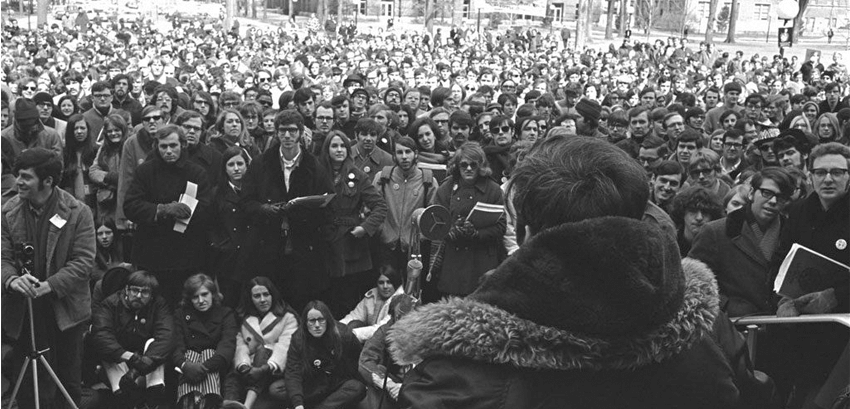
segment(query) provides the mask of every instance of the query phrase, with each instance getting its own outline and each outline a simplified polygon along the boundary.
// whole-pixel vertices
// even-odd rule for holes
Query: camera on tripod
[[[16,260],[20,268],[21,274],[31,274],[34,268],[35,248],[32,243],[25,242],[16,244],[14,250]]]

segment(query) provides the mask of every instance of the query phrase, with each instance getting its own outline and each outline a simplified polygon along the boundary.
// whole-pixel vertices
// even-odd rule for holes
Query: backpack
[[[428,193],[432,187],[433,181],[433,172],[429,169],[420,169],[423,173],[423,185],[424,191],[422,208],[427,207]],[[382,196],[385,196],[384,192],[386,184],[389,182],[392,173],[396,166],[386,166],[382,169],[378,183],[381,189]]]

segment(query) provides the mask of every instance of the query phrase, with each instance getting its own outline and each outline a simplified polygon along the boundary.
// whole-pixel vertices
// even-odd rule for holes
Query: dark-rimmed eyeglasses
[[[714,169],[709,168],[705,168],[703,169],[694,169],[689,171],[690,176],[694,178],[697,178],[701,176],[710,176],[713,171],[714,173]]]
[[[477,169],[479,165],[478,164],[477,162],[471,162],[463,161],[458,163],[459,168],[464,169],[468,169],[473,170]]]
[[[143,121],[158,121],[162,119],[162,116],[160,115],[156,115],[152,116],[149,116],[143,117]]]
[[[758,188],[759,193],[764,199],[769,200],[776,197],[778,203],[787,203],[791,201],[791,197],[768,189],[762,188]]]
[[[848,174],[848,169],[837,168],[827,169],[820,168],[816,168],[811,170],[811,172],[815,177],[820,178],[824,178],[828,175],[832,176],[835,179],[839,178]]]
[[[511,127],[506,125],[507,126],[495,127],[491,127],[490,129],[491,133],[508,133],[511,131]]]

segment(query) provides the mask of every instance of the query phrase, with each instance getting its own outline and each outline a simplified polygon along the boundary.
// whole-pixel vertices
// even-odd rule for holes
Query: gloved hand
[[[142,355],[137,354],[133,354],[133,355],[128,362],[129,366],[144,375],[149,373],[153,371],[157,366],[153,359],[149,357]]]
[[[130,367],[130,370],[121,377],[119,383],[119,389],[123,390],[128,392],[138,388],[138,384],[136,383],[136,379],[142,375],[135,369]]]
[[[251,370],[251,366],[246,364],[242,364],[236,368],[236,372],[242,376],[247,378],[247,376]]]
[[[800,315],[800,312],[796,309],[795,305],[794,300],[789,298],[783,297],[779,302],[777,312],[777,317],[795,317]]]
[[[267,364],[263,364],[262,366],[253,368],[252,367],[247,376],[249,379],[255,383],[259,382],[266,376],[271,373],[271,367]]]
[[[183,373],[183,376],[187,383],[196,384],[200,382],[205,378],[207,372],[202,364],[188,361],[185,361],[181,369]]]
[[[187,218],[191,216],[191,210],[187,204],[176,202],[171,202],[173,203],[159,204],[157,206],[157,213],[156,211],[157,218],[161,218],[166,217],[170,218],[179,219]]]
[[[281,206],[275,204],[268,203],[260,205],[260,212],[264,215],[268,217],[280,214],[282,210]]]
[[[462,225],[459,228],[462,238],[471,239],[477,237],[478,233],[477,229],[475,227],[472,223],[468,221],[464,221]]]
[[[838,305],[838,302],[835,296],[834,289],[830,288],[822,291],[806,294],[795,299],[793,303],[796,309],[802,313],[807,314],[823,314],[832,312]]]

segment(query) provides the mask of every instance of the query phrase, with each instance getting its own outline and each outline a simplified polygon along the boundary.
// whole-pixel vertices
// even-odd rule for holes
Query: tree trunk
[[[343,15],[343,1],[345,0],[337,0],[337,8],[336,13],[337,17],[336,19],[337,27],[341,26]]]
[[[229,32],[233,25],[236,7],[236,0],[226,0],[226,11],[224,24],[225,32]]]
[[[431,42],[433,45],[433,31],[434,7],[434,3],[433,5],[434,0],[425,0],[425,22],[426,30],[431,36]]]
[[[578,0],[578,15],[576,23],[576,50],[580,52],[584,48],[588,41],[587,36],[589,30],[587,28],[589,24],[589,0]]]
[[[606,26],[605,35],[605,39],[608,40],[613,39],[613,29],[615,9],[615,4],[616,0],[608,0],[608,8]]]
[[[253,19],[256,19],[257,17],[257,0],[249,0],[250,2],[251,14]]]
[[[728,26],[728,30],[727,37],[725,41],[727,43],[736,43],[735,37],[736,33],[736,25],[739,13],[739,0],[732,0],[730,13]]]
[[[624,0],[620,0],[620,14],[619,19],[620,17],[619,37],[624,38],[627,27],[628,19],[628,15],[627,2]]]
[[[461,27],[463,19],[463,8],[464,0],[453,0],[452,7],[452,25],[459,28]]]
[[[327,5],[326,0],[318,0],[317,5],[316,12],[316,16],[319,23],[320,30],[324,30],[324,24],[326,19],[327,11]]]
[[[718,0],[710,0],[709,9],[709,14],[707,20],[707,26],[705,36],[705,41],[708,43],[713,43],[713,35],[715,27],[717,8],[718,4]]]
[[[807,7],[809,3],[809,0],[798,0],[799,8],[799,12],[797,16],[793,21],[794,32],[793,41],[795,43],[797,43],[804,33],[804,22],[803,17]]]
[[[50,0],[38,0],[37,5],[37,27],[41,27],[47,24],[48,11],[50,4]]]

